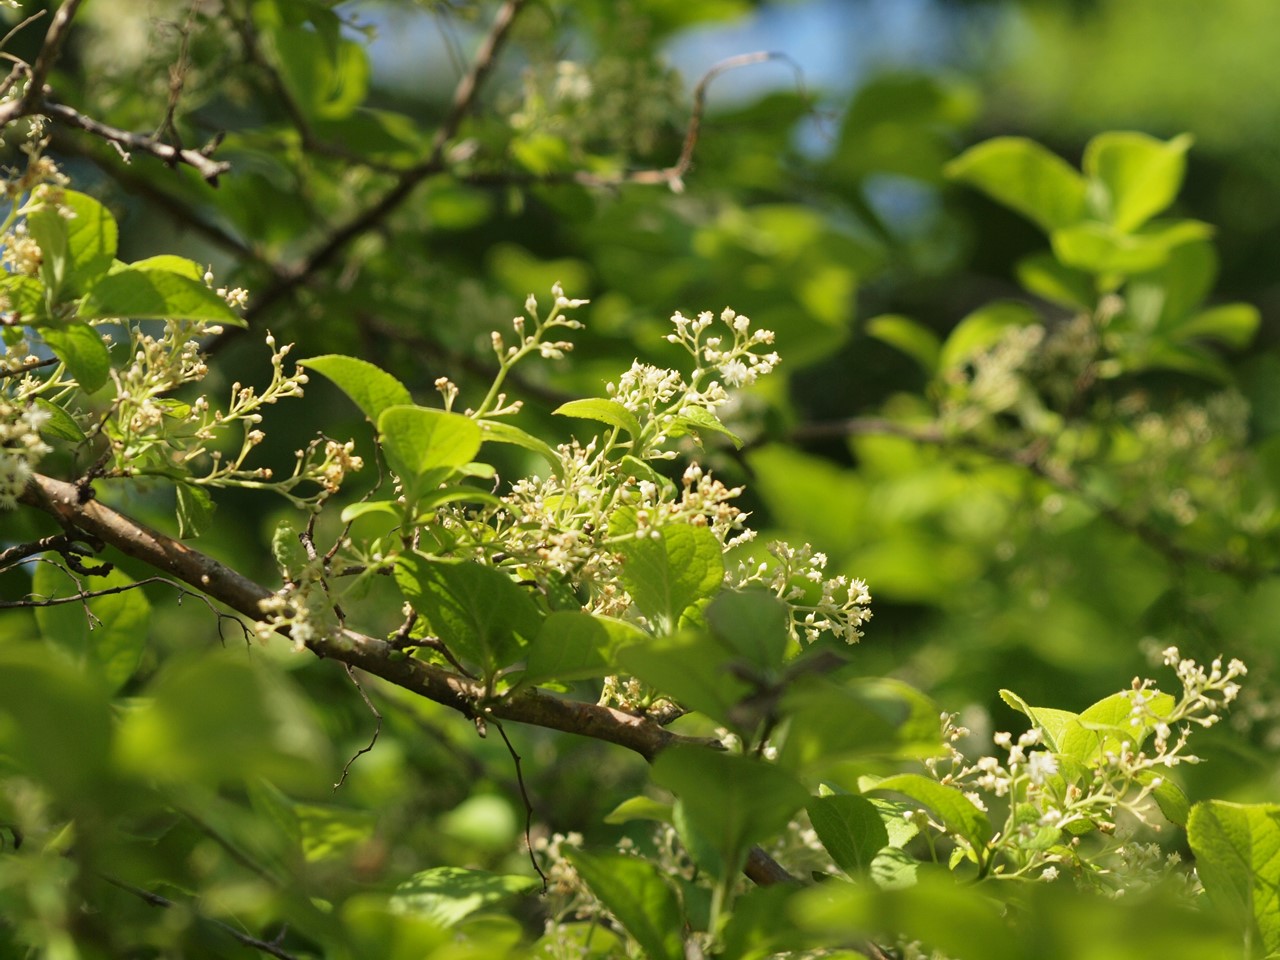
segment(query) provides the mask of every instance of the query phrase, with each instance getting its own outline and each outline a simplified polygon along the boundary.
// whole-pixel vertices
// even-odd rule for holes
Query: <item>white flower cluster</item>
[[[827,632],[850,645],[863,637],[862,626],[872,618],[870,590],[865,580],[839,575],[830,578],[826,573],[827,556],[806,543],[796,548],[782,542],[772,542],[766,547],[773,560],[749,559],[740,563],[735,574],[728,578],[731,586],[738,589],[754,584],[763,585],[787,604],[791,618],[792,637],[812,642]]]
[[[15,508],[40,459],[52,449],[40,436],[40,428],[50,419],[51,413],[32,404],[25,405],[0,398],[0,510]]]
[[[1162,651],[1165,664],[1175,668],[1183,691],[1178,699],[1159,693],[1151,680],[1137,680],[1121,696],[1130,703],[1129,716],[1122,728],[1099,727],[1097,755],[1091,760],[1058,754],[1049,748],[1032,750],[1043,742],[1041,730],[1033,728],[1016,737],[1003,731],[992,738],[1005,757],[985,756],[970,764],[955,744],[970,732],[957,724],[955,714],[941,716],[946,756],[923,761],[940,783],[959,789],[978,810],[988,811],[992,797],[1001,800],[1008,817],[986,850],[974,852],[963,837],[954,837],[957,847],[977,861],[994,863],[991,874],[998,877],[1055,880],[1061,865],[1070,866],[1079,881],[1114,892],[1127,886],[1137,848],[1118,841],[1122,814],[1135,824],[1149,823],[1154,792],[1161,790],[1170,768],[1200,760],[1185,751],[1192,728],[1213,726],[1241,692],[1237,680],[1248,672],[1242,661],[1215,659],[1207,669],[1170,647]],[[1103,838],[1092,849],[1081,842],[1084,834]],[[930,821],[926,825],[945,833],[944,827]]]

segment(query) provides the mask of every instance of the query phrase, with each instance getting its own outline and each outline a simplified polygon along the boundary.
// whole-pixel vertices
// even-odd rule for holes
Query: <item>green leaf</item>
[[[64,294],[80,295],[112,267],[117,247],[117,227],[115,219],[101,203],[88,195],[71,190],[63,190],[57,207],[69,208],[74,216],[66,218],[51,204],[47,203],[28,215],[28,227],[32,236],[40,245],[51,273],[46,275],[46,282],[56,298],[62,299]]]
[[[370,421],[376,424],[383,411],[392,406],[412,406],[412,398],[408,389],[395,377],[373,364],[363,360],[341,355],[324,355],[298,360],[298,365],[314,370],[329,379],[351,399]]]
[[[343,523],[348,523],[367,515],[382,514],[398,518],[402,516],[404,511],[402,506],[393,501],[380,500],[382,501],[366,501],[347,505],[341,512],[340,517]]]
[[[788,630],[788,609],[777,597],[762,589],[740,591],[725,591],[716,596],[704,613],[713,635],[726,649],[749,662],[761,671],[776,671],[782,667],[790,638]]]
[[[518,446],[538,454],[550,465],[557,476],[562,476],[563,466],[560,457],[552,447],[544,441],[505,421],[491,420],[480,420],[479,424],[482,432],[482,441],[487,442],[496,442]]]
[[[1002,689],[998,692],[1005,703],[1027,716],[1040,731],[1050,749],[1055,752],[1062,752],[1062,737],[1078,722],[1078,714],[1058,709],[1031,706],[1017,694],[1007,689]]]
[[[1160,784],[1153,789],[1152,794],[1163,816],[1171,823],[1177,826],[1186,827],[1190,811],[1190,800],[1179,785],[1167,776],[1161,776]],[[1139,779],[1145,784],[1150,783],[1156,778],[1156,774],[1148,772]]]
[[[1185,134],[1165,142],[1138,132],[1107,132],[1094,137],[1086,147],[1082,163],[1085,174],[1102,188],[1098,203],[1102,217],[1123,233],[1134,230],[1168,207],[1176,197],[1181,186],[1185,169],[1185,156],[1194,139]]]
[[[16,322],[41,327],[49,321],[44,284],[36,277],[0,272],[0,293],[8,304],[5,313],[12,316]]]
[[[607,617],[593,615],[578,611],[556,611],[547,616],[532,643],[522,684],[537,685],[553,679],[566,682],[605,675],[617,669],[614,659],[617,650],[630,645],[647,641],[649,636],[633,624]]]
[[[1017,263],[1018,280],[1026,290],[1051,302],[1072,309],[1093,310],[1098,295],[1092,278],[1088,273],[1064,265],[1049,253],[1044,252],[1026,256]]]
[[[623,541],[616,548],[625,560],[620,576],[631,595],[639,612],[658,625],[660,632],[676,628],[682,614],[693,604],[714,594],[723,581],[724,568],[721,544],[709,529],[682,524],[672,524]]]
[[[1110,225],[1091,221],[1054,231],[1050,238],[1055,255],[1065,265],[1092,273],[1130,275],[1156,269],[1166,262],[1172,250],[1180,245],[1203,239],[1212,235],[1212,228],[1198,221],[1181,220],[1147,224],[1139,233],[1121,233]]]
[[[281,670],[256,659],[229,656],[215,648],[214,652],[169,659],[145,689],[146,697],[137,701],[120,719],[115,758],[121,769],[147,779],[188,788],[194,785],[238,784],[262,776],[283,789],[316,790],[331,786],[329,739],[315,721],[309,703]]]
[[[872,789],[876,792],[888,791],[904,794],[929,808],[949,830],[968,840],[981,857],[987,843],[993,838],[994,831],[988,818],[959,790],[922,775],[909,773],[896,775],[878,781]]]
[[[186,539],[196,537],[207,528],[212,518],[215,507],[213,500],[207,489],[198,485],[179,482],[176,487],[177,515],[179,526],[179,538]]]
[[[170,273],[174,273],[202,283],[206,269],[194,261],[184,257],[166,254],[146,258],[121,267],[120,269],[139,270],[154,270]]]
[[[1247,347],[1257,332],[1261,319],[1258,309],[1251,304],[1232,303],[1209,308],[1194,314],[1169,329],[1168,334],[1177,341],[1192,339],[1211,339],[1237,349]]]
[[[782,831],[810,796],[795,776],[778,767],[757,760],[695,746],[681,745],[664,749],[653,763],[653,780],[677,796],[677,825],[683,820],[683,834],[696,834],[688,848],[714,852],[718,862],[702,862],[702,866],[724,877],[737,873],[749,847]]]
[[[1138,724],[1133,724],[1133,704],[1130,691],[1123,691],[1101,700],[1087,708],[1060,735],[1060,752],[1086,764],[1094,762],[1109,752],[1119,753],[1123,743],[1128,742],[1139,748],[1156,725],[1157,718],[1168,715],[1175,705],[1175,699],[1170,695],[1154,691],[1146,691],[1148,716],[1144,716]]]
[[[625,647],[617,653],[615,659],[624,670],[675,700],[688,709],[697,711],[747,737],[752,734],[760,718],[750,711],[741,712],[735,708],[754,689],[731,671],[732,658],[719,642],[701,632],[688,631]]]
[[[66,803],[91,809],[96,816],[103,816],[103,800],[112,779],[109,763],[113,722],[106,693],[101,684],[74,667],[66,657],[33,643],[9,643],[0,645],[0,754],[7,770],[14,768],[46,785]]]
[[[872,862],[881,849],[889,844],[889,836],[878,809],[867,798],[851,795],[834,795],[814,798],[806,805],[810,820],[820,840],[834,861],[844,872],[852,877],[869,875]]]
[[[459,659],[482,667],[485,676],[492,676],[500,669],[513,663],[538,633],[543,619],[531,597],[505,573],[488,566],[470,562],[432,561],[416,556],[406,556],[397,560],[395,578],[405,596],[428,621],[432,630]]]
[[[717,434],[728,438],[737,450],[743,447],[743,440],[737,435],[723,425],[712,413],[701,407],[689,407],[674,417],[664,431],[670,439],[693,433],[698,440],[698,435],[705,433]]]
[[[1196,858],[1196,869],[1210,899],[1218,908],[1253,927],[1265,955],[1274,956],[1280,953],[1280,804],[1240,804],[1211,800],[1196,804],[1191,811],[1187,827],[1189,844]]]
[[[86,393],[94,393],[108,381],[111,364],[109,351],[100,334],[86,323],[71,323],[62,327],[41,327],[41,335],[52,351],[66,366],[71,375]]]
[[[791,718],[778,762],[809,777],[852,759],[935,756],[941,752],[937,707],[930,699],[902,683],[885,679],[868,679],[837,684],[825,679],[811,677],[790,684],[782,699],[781,712]]]
[[[865,328],[868,335],[898,349],[916,362],[926,374],[931,375],[936,372],[941,352],[941,344],[936,333],[923,325],[905,316],[893,314],[884,314],[867,320]]]
[[[83,590],[90,591],[124,588],[123,592],[94,598],[84,602],[74,602],[35,608],[36,621],[41,633],[47,642],[66,651],[100,677],[110,691],[118,690],[136,671],[146,646],[150,604],[140,589],[131,587],[134,581],[116,568],[104,577],[83,581]],[[39,596],[48,598],[73,596],[80,590],[64,570],[54,564],[42,563],[34,569],[32,589]]]
[[[950,370],[962,365],[977,355],[991,348],[1012,328],[1029,326],[1037,322],[1038,318],[1034,310],[1024,303],[1013,301],[994,301],[965,316],[950,333],[942,348],[937,368],[942,371]]]
[[[1000,137],[974,146],[948,164],[945,169],[947,176],[978,188],[995,200],[1029,218],[1047,232],[1074,224],[1085,215],[1086,182],[1073,167],[1041,145],[1021,137]]]
[[[383,448],[391,468],[405,483],[409,493],[416,496],[427,480],[433,478],[438,482],[474,459],[480,448],[482,439],[481,430],[474,420],[459,414],[413,405],[392,405],[380,411],[376,424]]]
[[[603,822],[610,824],[618,824],[639,820],[662,822],[670,824],[673,818],[672,804],[662,802],[646,796],[636,796],[621,802],[603,818]]]
[[[80,319],[119,318],[188,320],[209,322],[243,328],[247,324],[217,293],[202,282],[180,273],[157,269],[138,269],[131,266],[106,275],[93,285],[80,303],[79,312]]]
[[[413,914],[445,927],[452,927],[476,911],[519,895],[529,893],[539,886],[534,878],[515,875],[499,875],[480,870],[443,866],[419,872],[397,887],[391,898],[391,908],[398,913]]]
[[[633,439],[639,437],[643,429],[635,415],[620,403],[612,399],[602,398],[588,398],[568,402],[555,409],[553,414],[583,419],[594,420],[621,429]]]
[[[86,438],[78,423],[61,407],[42,397],[34,397],[33,402],[37,408],[49,414],[49,417],[40,428],[40,433],[47,437],[75,442],[83,442]]]
[[[377,821],[372,811],[311,804],[294,804],[294,810],[298,823],[300,843],[305,862],[312,863],[334,860],[344,860],[373,836]]]
[[[637,942],[647,957],[657,960],[684,960],[681,931],[686,924],[676,895],[656,866],[641,858],[619,854],[591,855],[574,849],[567,857],[591,890]]]

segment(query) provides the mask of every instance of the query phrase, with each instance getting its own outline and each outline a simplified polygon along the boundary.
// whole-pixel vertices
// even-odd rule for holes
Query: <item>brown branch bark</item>
[[[339,661],[451,708],[468,717],[488,717],[539,726],[620,745],[652,761],[662,749],[680,742],[718,747],[717,741],[674,734],[653,720],[595,704],[566,700],[533,689],[502,700],[485,702],[483,685],[405,655],[388,642],[344,628],[338,635],[314,638],[307,646],[318,657]],[[69,530],[80,530],[254,620],[262,619],[260,603],[273,593],[229,567],[94,500],[83,501],[78,486],[39,474],[33,476],[20,502],[49,514]],[[760,886],[797,880],[759,848],[751,849],[744,873]]]
[[[404,655],[387,642],[346,628],[334,636],[318,637],[307,645],[315,655],[347,664],[456,710],[469,717],[486,716],[539,726],[613,743],[630,749],[651,761],[664,747],[681,742],[712,743],[670,732],[652,720],[594,704],[563,699],[533,689],[506,699],[485,702],[484,685]],[[36,474],[21,499],[23,503],[47,513],[69,529],[79,530],[220,602],[252,620],[263,619],[260,603],[273,595],[271,591],[220,562],[93,500],[83,502],[75,484]]]

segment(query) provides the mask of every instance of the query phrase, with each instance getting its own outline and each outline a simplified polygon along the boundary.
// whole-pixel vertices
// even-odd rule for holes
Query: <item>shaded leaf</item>
[[[357,358],[330,354],[299,360],[298,365],[314,370],[329,379],[351,399],[370,421],[376,424],[382,412],[391,406],[412,406],[412,398],[408,389],[395,377],[373,364]]]
[[[519,895],[531,892],[539,886],[533,878],[515,875],[499,875],[480,870],[444,866],[421,871],[397,886],[391,898],[391,907],[395,912],[413,914],[445,927],[452,927],[476,911]]]
[[[1037,143],[1021,137],[999,137],[974,146],[949,163],[944,170],[950,178],[967,183],[981,190],[997,201],[1029,218],[1047,232],[1074,224],[1084,216],[1086,187],[1083,177],[1065,161]]]
[[[646,956],[655,960],[684,960],[681,931],[685,921],[677,897],[656,866],[641,858],[619,854],[592,855],[573,849],[567,857],[591,890],[644,950]]]

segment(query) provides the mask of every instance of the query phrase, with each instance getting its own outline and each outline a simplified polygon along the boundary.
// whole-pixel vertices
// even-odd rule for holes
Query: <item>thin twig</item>
[[[666,185],[674,192],[683,192],[684,177],[691,171],[704,120],[707,92],[712,81],[725,72],[747,66],[775,60],[789,64],[796,73],[798,87],[802,96],[806,96],[801,68],[792,58],[780,52],[756,51],[727,58],[716,63],[701,76],[694,89],[692,107],[679,156],[673,164],[667,167],[603,174],[586,171],[572,171],[541,174],[495,171],[470,173],[453,171],[457,181],[477,185],[524,185],[569,183],[590,187],[614,187],[626,184],[647,185]]]
[[[46,81],[49,73],[61,54],[72,21],[83,0],[65,0],[54,16],[35,62],[31,68],[27,86],[21,101],[24,106],[23,115],[37,112],[36,107],[44,98]]]
[[[146,135],[137,134],[107,125],[82,114],[70,107],[48,100],[43,100],[33,112],[42,113],[51,119],[73,128],[80,129],[129,151],[143,152],[155,157],[172,166],[185,164],[193,168],[211,186],[216,186],[219,177],[230,169],[231,165],[224,161],[213,161],[209,155],[217,145],[217,139],[199,150],[180,149]]]
[[[548,879],[538,862],[533,849],[531,834],[534,812],[522,770],[522,758],[515,749],[501,722],[494,720],[493,722],[499,731],[501,737],[512,759],[520,794],[524,805],[526,814],[524,836],[530,861],[542,882],[542,893],[546,893],[548,889]]]
[[[383,717],[366,692],[354,670],[350,665],[344,664],[345,671],[367,707],[375,719],[375,727],[368,744],[356,751],[348,760],[344,766],[339,780],[332,786],[335,792],[344,784],[350,769],[357,759],[361,756],[372,751],[378,740],[383,725]]]
[[[480,87],[493,69],[497,55],[508,36],[517,15],[528,0],[507,0],[499,10],[490,29],[483,40],[468,71],[457,84],[448,114],[436,131],[428,154],[420,163],[404,172],[396,183],[377,201],[334,230],[300,263],[262,291],[245,312],[244,317],[250,327],[257,318],[277,302],[307,282],[318,272],[330,264],[353,240],[374,228],[401,205],[423,181],[444,169],[445,150],[457,133],[464,119],[474,107]],[[220,346],[237,335],[232,328],[220,337],[214,347]]]
[[[199,919],[216,927],[243,945],[283,960],[301,960],[297,956],[284,950],[275,943],[251,936],[220,920],[195,913]],[[161,895],[105,874],[98,874],[104,881],[140,899],[150,906],[165,909],[175,907],[175,902]]]

